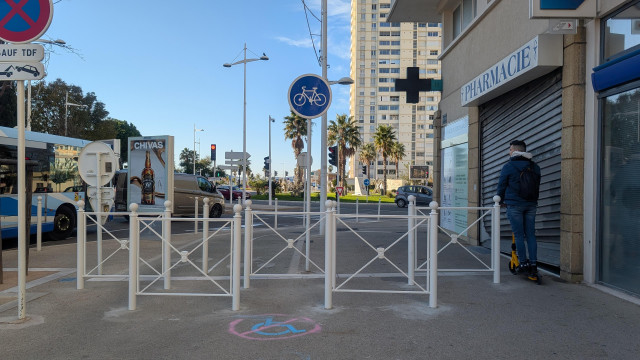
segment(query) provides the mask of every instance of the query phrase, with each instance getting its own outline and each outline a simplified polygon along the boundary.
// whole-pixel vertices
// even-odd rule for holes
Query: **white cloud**
[[[309,38],[305,39],[301,39],[297,40],[282,36],[279,36],[275,38],[277,39],[277,40],[292,46],[304,48],[311,48],[312,46],[311,40]]]

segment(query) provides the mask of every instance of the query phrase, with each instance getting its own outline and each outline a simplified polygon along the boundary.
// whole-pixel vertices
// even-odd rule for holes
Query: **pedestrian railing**
[[[344,219],[353,215],[335,214],[336,203],[330,200],[326,202],[325,257],[325,308],[332,309],[333,293],[340,292],[413,294],[430,294],[429,306],[437,307],[437,257],[435,239],[437,239],[437,220],[436,203],[430,215],[358,215],[359,218],[379,218],[381,222],[379,227],[371,229],[380,243],[380,235],[384,233],[385,221],[402,221],[410,219],[407,230],[398,236],[390,233],[384,244],[377,244],[366,238],[362,231],[357,231]],[[415,281],[414,262],[418,242],[422,242],[421,255],[429,261],[429,272],[424,285]],[[355,279],[367,279],[384,277],[392,276],[406,278],[409,289],[398,287],[391,290],[387,281],[385,289],[373,288],[381,282],[359,281]],[[381,274],[368,271],[377,263],[389,264],[395,271],[391,274]],[[363,246],[368,255],[356,262],[355,254],[361,255]],[[338,226],[344,227],[347,231],[338,231]],[[401,247],[406,239],[406,252]],[[338,267],[343,270],[339,272]],[[367,287],[362,287],[366,283]]]
[[[127,215],[130,213],[124,213],[90,212],[84,211],[84,200],[78,201],[77,222],[77,289],[83,289],[85,285],[85,280],[93,278],[128,278],[128,271],[121,266],[122,262],[126,262],[128,255],[130,242],[128,232],[125,237],[117,235],[111,230],[106,227],[102,220],[109,216]],[[91,243],[87,242],[87,229],[94,225],[96,226],[96,241]],[[157,221],[162,215],[158,214],[151,217],[151,221]]]
[[[251,209],[252,201],[248,199],[245,203],[244,234],[244,288],[249,288],[251,278],[270,279],[309,277],[324,271],[320,264],[312,258],[311,253],[312,232],[317,229],[324,220],[324,214],[311,212],[288,212],[258,211]],[[302,218],[304,227],[298,226],[276,228],[278,216],[281,220],[288,217]],[[271,245],[268,251],[265,245],[260,252],[260,257],[256,255],[256,246],[267,241]],[[301,273],[298,268],[295,258],[305,261],[305,272]],[[262,225],[266,227],[266,233],[262,232],[256,237],[256,225]],[[268,222],[267,217],[274,216],[274,222]],[[304,247],[304,251],[301,250],[301,243]],[[254,267],[254,263],[260,263]],[[270,252],[266,255],[266,251]]]
[[[494,205],[490,207],[438,207],[438,211],[479,211],[479,216],[473,222],[459,232],[455,232],[442,226],[438,225],[438,230],[445,234],[448,238],[447,243],[437,249],[439,255],[451,248],[456,247],[462,250],[463,254],[469,259],[469,262],[464,262],[467,267],[461,267],[439,268],[438,272],[489,272],[493,274],[493,279],[494,283],[500,283],[500,267],[499,263],[500,253],[499,240],[500,242],[500,197],[494,196]],[[469,230],[483,221],[487,217],[491,217],[491,232],[490,230],[491,245],[490,258],[488,262],[482,259],[472,251],[466,245],[459,241],[460,237],[468,235]],[[424,214],[429,208],[417,207],[409,205],[409,212],[415,214]],[[429,263],[425,262],[417,266],[416,271],[425,271],[428,264]]]
[[[129,310],[135,310],[137,296],[144,295],[167,296],[191,296],[232,297],[232,310],[239,310],[240,260],[241,232],[241,206],[234,205],[235,216],[230,219],[208,219],[208,199],[205,199],[203,218],[171,218],[171,203],[166,200],[164,214],[161,219],[148,219],[137,214],[138,204],[130,205],[130,236],[131,240],[129,256]],[[171,233],[171,225],[176,222],[202,222],[202,236],[195,238],[175,239]],[[157,220],[162,222],[162,231],[158,231],[150,225]],[[209,267],[209,260],[213,256],[216,260],[213,266]],[[148,229],[147,237],[141,237],[142,229]],[[182,281],[179,285],[173,285],[172,280]],[[215,231],[209,233],[212,224]],[[212,248],[217,250],[212,253]]]

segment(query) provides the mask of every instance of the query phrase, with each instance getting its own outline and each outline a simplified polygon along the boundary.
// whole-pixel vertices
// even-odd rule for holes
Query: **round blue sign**
[[[364,183],[365,186],[369,186],[370,184],[370,180],[368,179],[364,179],[363,183]]]
[[[289,89],[288,94],[288,99],[291,109],[299,116],[309,119],[319,117],[327,111],[331,102],[331,90],[328,82],[318,75],[310,74],[306,74],[300,76],[294,80]]]

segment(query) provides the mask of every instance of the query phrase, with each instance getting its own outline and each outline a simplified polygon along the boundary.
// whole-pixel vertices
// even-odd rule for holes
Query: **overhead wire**
[[[311,10],[307,5],[305,2],[305,0],[301,0],[302,3],[305,11],[305,16],[311,41],[314,52],[319,65],[320,66],[322,65],[321,61],[321,57],[320,57],[316,48],[314,39],[314,35],[311,30],[308,13],[312,13],[311,14],[314,18],[320,22],[321,22],[321,18],[320,20]]]

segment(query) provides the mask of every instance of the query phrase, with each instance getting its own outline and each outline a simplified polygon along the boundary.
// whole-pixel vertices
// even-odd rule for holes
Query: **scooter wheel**
[[[508,264],[509,269],[511,273],[515,275],[516,274],[516,270],[514,265],[512,261],[509,261]]]

